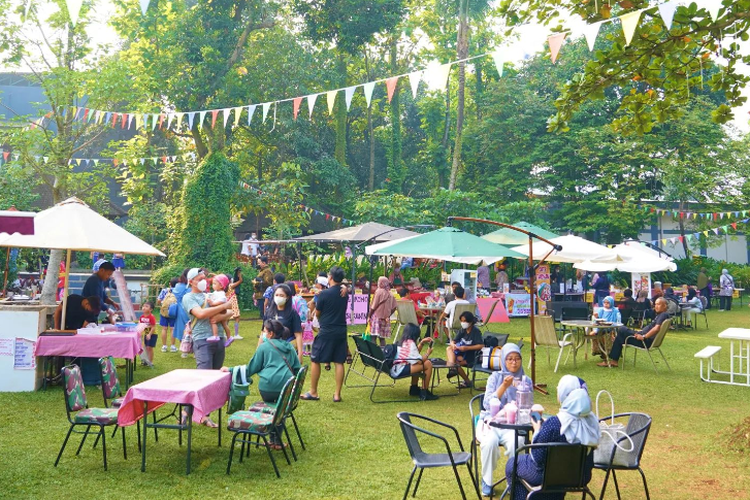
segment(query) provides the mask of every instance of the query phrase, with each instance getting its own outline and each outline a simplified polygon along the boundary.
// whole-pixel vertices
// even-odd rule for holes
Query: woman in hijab
[[[722,269],[722,273],[720,279],[720,305],[719,310],[722,311],[726,310],[727,311],[731,310],[732,298],[735,287],[733,277],[729,273],[727,269]]]
[[[615,306],[615,299],[610,296],[605,296],[602,301],[602,307],[595,308],[593,314],[593,318],[613,323],[621,323],[621,313]],[[604,354],[601,348],[599,340],[596,338],[592,338],[592,355]],[[598,329],[594,329],[593,332],[594,336],[598,334]]]
[[[501,371],[496,371],[492,373],[487,382],[483,403],[484,409],[489,410],[493,401],[499,401],[501,410],[508,402],[516,400],[519,385],[523,384],[530,390],[534,387],[530,378],[525,376],[522,366],[521,352],[518,346],[512,343],[506,343],[501,350]],[[482,473],[482,491],[485,496],[490,496],[493,482],[493,474],[500,456],[499,446],[504,446],[506,456],[513,457],[517,444],[515,440],[515,431],[511,429],[502,429],[488,426],[480,419],[477,425],[477,438],[480,442]],[[524,443],[520,440],[519,445]]]
[[[378,336],[381,347],[386,344],[386,339],[391,337],[391,332],[390,317],[396,309],[396,300],[390,292],[390,284],[387,277],[382,276],[378,279],[377,288],[368,316],[370,323],[370,333],[374,336]]]
[[[580,444],[593,448],[598,447],[600,432],[597,416],[592,412],[591,402],[585,382],[573,375],[565,375],[558,384],[557,393],[561,408],[557,415],[541,422],[531,422],[534,429],[533,443],[561,443]],[[540,485],[543,479],[547,448],[532,449],[531,454],[524,454],[517,457],[517,465],[516,476],[533,485]],[[589,453],[586,459],[586,482],[590,481],[593,467],[593,453]],[[516,486],[513,500],[521,500],[526,498],[527,493],[521,485]],[[509,483],[512,479],[514,462],[511,458],[506,465],[506,477]],[[558,495],[544,495],[545,500],[563,500],[564,494]]]

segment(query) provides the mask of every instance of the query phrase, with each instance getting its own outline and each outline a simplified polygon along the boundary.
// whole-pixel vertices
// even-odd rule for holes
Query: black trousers
[[[624,344],[627,338],[628,344],[642,347],[644,341],[647,347],[649,348],[653,342],[653,338],[646,339],[642,342],[631,337],[642,332],[636,331],[623,326],[618,329],[616,337],[609,355],[609,359],[613,361],[618,361],[621,356]]]
[[[731,310],[732,300],[732,296],[727,296],[721,295],[720,298],[720,310],[727,310],[727,311]]]

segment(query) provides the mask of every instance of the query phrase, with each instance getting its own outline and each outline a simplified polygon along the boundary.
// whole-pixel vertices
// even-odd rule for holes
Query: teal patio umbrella
[[[443,227],[443,228],[416,236],[405,238],[391,242],[367,246],[365,250],[366,254],[371,255],[405,257],[415,257],[478,265],[483,261],[488,264],[510,257],[525,259],[525,256],[502,245],[493,243],[471,234],[452,227]]]
[[[523,245],[528,243],[528,236],[520,232],[507,228],[502,228],[482,236],[481,238],[494,243],[509,246]],[[529,223],[521,221],[512,225],[535,234],[543,238],[548,239],[556,238],[560,236],[551,232]]]

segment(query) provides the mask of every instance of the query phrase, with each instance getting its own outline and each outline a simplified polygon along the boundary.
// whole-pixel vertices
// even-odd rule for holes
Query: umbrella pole
[[[535,343],[535,311],[537,303],[536,298],[536,293],[535,276],[536,268],[533,263],[533,237],[529,234],[529,283],[530,301],[531,305],[530,310],[530,325],[531,345],[530,349],[531,369],[531,377],[534,384],[534,389],[547,396],[549,392],[545,390],[546,384],[540,384],[536,382]]]
[[[61,330],[65,330],[66,323],[66,313],[68,290],[70,269],[71,251],[72,250],[68,249],[66,255],[66,266],[64,284],[62,304]]]

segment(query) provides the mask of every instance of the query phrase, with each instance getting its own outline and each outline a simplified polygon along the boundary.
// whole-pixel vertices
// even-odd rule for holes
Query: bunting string
[[[710,212],[702,212],[684,211],[664,209],[648,206],[640,206],[641,209],[647,212],[663,216],[671,216],[675,219],[694,220],[700,219],[705,220],[717,220],[742,217],[748,217],[749,210]]]
[[[109,163],[115,166],[120,166],[152,163],[154,165],[174,163],[178,161],[194,161],[198,158],[195,153],[186,153],[178,155],[166,155],[146,157],[128,158],[121,157],[115,158],[106,158],[102,157],[94,158],[72,158],[67,161],[68,165],[86,166],[97,165],[100,163]],[[20,157],[20,153],[0,149],[0,165],[19,161]],[[45,164],[49,163],[49,156],[35,155],[33,157],[36,162]]]
[[[673,237],[653,240],[649,243],[656,246],[660,243],[665,246],[668,242],[674,245],[678,243],[682,243],[686,240],[689,242],[699,239],[702,234],[706,238],[712,233],[717,236],[724,234],[730,234],[730,228],[735,231],[737,230],[737,224],[746,224],[750,222],[750,218],[747,218],[725,225],[706,230]]]
[[[339,216],[333,215],[323,211],[315,209],[300,203],[297,203],[298,208],[312,215],[312,214],[325,217],[326,221],[330,220],[336,222],[342,222],[343,224],[354,225],[355,221]],[[240,182],[241,187],[246,190],[255,192],[261,196],[268,194],[264,191],[256,187],[245,182]]]
[[[71,113],[75,120],[102,125],[109,125],[114,128],[154,130],[158,128],[179,130],[185,124],[189,129],[221,126],[225,128],[240,126],[244,114],[247,126],[251,125],[256,110],[260,105],[264,124],[271,106],[275,107],[273,125],[276,126],[276,112],[279,104],[292,103],[288,111],[294,121],[299,118],[302,101],[307,100],[308,114],[311,120],[314,108],[319,96],[325,96],[328,114],[332,114],[336,99],[343,99],[348,112],[355,93],[361,86],[368,108],[371,104],[373,90],[376,84],[385,84],[386,99],[390,103],[399,79],[407,77],[412,93],[416,97],[420,82],[425,83],[430,89],[445,90],[452,65],[463,63],[482,58],[492,57],[499,76],[503,76],[503,67],[507,57],[502,47],[490,52],[476,55],[442,64],[435,60],[424,68],[355,85],[295,97],[283,98],[255,104],[190,111],[161,111],[156,113],[124,112],[78,107],[63,109],[62,114]],[[557,61],[564,40],[568,34],[583,35],[592,52],[602,23],[620,21],[626,45],[630,43],[644,12],[656,9],[667,29],[671,29],[674,13],[680,4],[679,0],[671,0],[587,25],[579,29],[554,32],[547,38],[552,64]],[[705,17],[704,10],[715,22],[718,18],[722,0],[698,0],[699,8],[697,17]],[[44,121],[51,117],[49,113],[34,123],[32,127],[44,125]],[[148,7],[148,1],[140,0],[144,15]],[[69,2],[78,4],[81,0],[69,0]],[[514,29],[525,25],[517,25]],[[75,8],[68,10],[74,12]]]

